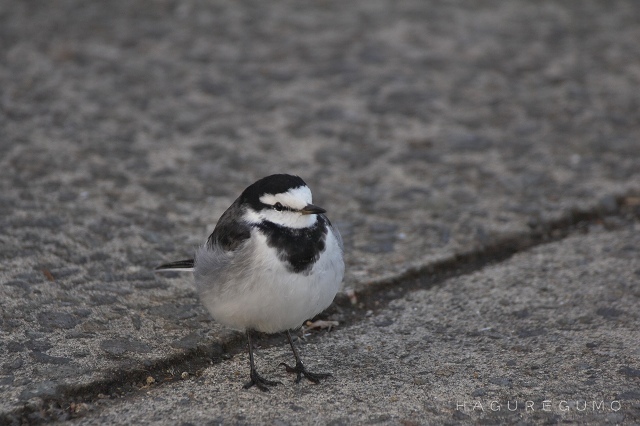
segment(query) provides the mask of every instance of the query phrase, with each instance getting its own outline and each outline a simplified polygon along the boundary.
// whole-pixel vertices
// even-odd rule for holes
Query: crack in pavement
[[[587,233],[592,225],[602,225],[610,232],[631,222],[640,220],[640,199],[632,193],[617,197],[615,209],[603,209],[597,206],[589,210],[574,210],[562,217],[533,227],[531,232],[507,236],[483,247],[457,254],[424,267],[408,271],[392,279],[371,283],[352,294],[339,294],[331,307],[317,317],[322,318],[339,315],[341,326],[346,327],[357,323],[367,316],[384,308],[392,301],[418,289],[429,289],[449,279],[478,271],[490,265],[503,262],[514,255],[540,245],[562,240],[577,233]],[[113,371],[109,378],[80,386],[62,386],[60,395],[42,398],[38,401],[26,404],[20,409],[0,415],[0,423],[35,423],[53,420],[64,420],[83,416],[78,408],[83,403],[95,403],[101,399],[122,397],[146,389],[152,384],[156,386],[170,385],[175,380],[198,377],[201,371],[212,364],[218,364],[245,350],[245,340],[240,332],[222,342],[203,342],[197,348],[138,369]],[[260,342],[263,348],[282,344],[282,334],[262,335]]]

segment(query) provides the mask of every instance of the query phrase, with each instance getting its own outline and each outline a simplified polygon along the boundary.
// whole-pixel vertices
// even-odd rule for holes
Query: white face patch
[[[258,199],[263,203],[269,205],[274,205],[279,202],[285,209],[280,211],[267,208],[260,211],[255,211],[248,208],[244,215],[244,220],[250,223],[259,223],[265,220],[285,227],[294,228],[303,228],[313,226],[317,220],[316,214],[303,214],[297,211],[291,211],[286,209],[298,210],[302,209],[307,205],[312,203],[312,197],[311,192],[307,186],[301,186],[279,194],[265,194]]]
[[[273,205],[279,201],[284,207],[288,207],[295,210],[299,210],[312,203],[312,195],[310,189],[306,186],[301,186],[290,190],[284,193],[276,194],[265,194],[258,199],[264,204]]]

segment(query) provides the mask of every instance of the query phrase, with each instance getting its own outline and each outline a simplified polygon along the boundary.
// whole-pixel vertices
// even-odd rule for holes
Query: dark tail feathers
[[[183,270],[181,271],[193,270],[194,266],[194,259],[185,259],[187,260],[182,260],[169,263],[163,264],[155,268],[156,271],[167,271],[171,270],[178,271]]]

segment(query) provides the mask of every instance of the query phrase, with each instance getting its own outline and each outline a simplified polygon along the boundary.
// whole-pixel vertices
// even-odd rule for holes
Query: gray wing
[[[205,244],[196,251],[194,273],[196,286],[200,292],[222,292],[226,284],[242,274],[247,267],[246,261],[250,259],[247,252],[251,234],[251,226],[239,220],[242,216],[243,212],[237,199],[220,218],[214,230]]]
[[[250,238],[251,226],[240,220],[244,212],[242,210],[239,205],[239,200],[236,200],[223,214],[220,218],[213,232],[209,237],[206,246],[211,249],[217,247],[225,251],[234,251],[246,240]]]

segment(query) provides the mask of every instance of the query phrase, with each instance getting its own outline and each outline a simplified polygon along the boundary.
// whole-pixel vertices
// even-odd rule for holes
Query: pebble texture
[[[88,2],[61,0],[53,2],[0,2],[0,413],[10,413],[74,386],[92,385],[200,348],[228,343],[236,336],[212,322],[198,301],[189,278],[157,278],[150,270],[159,263],[191,256],[241,190],[256,179],[275,172],[299,173],[312,187],[315,203],[324,207],[344,236],[347,252],[346,286],[360,290],[464,253],[479,251],[506,238],[520,238],[579,211],[616,214],[619,199],[640,192],[640,138],[638,89],[640,84],[640,4],[632,1],[437,1],[297,2],[220,1]]]

